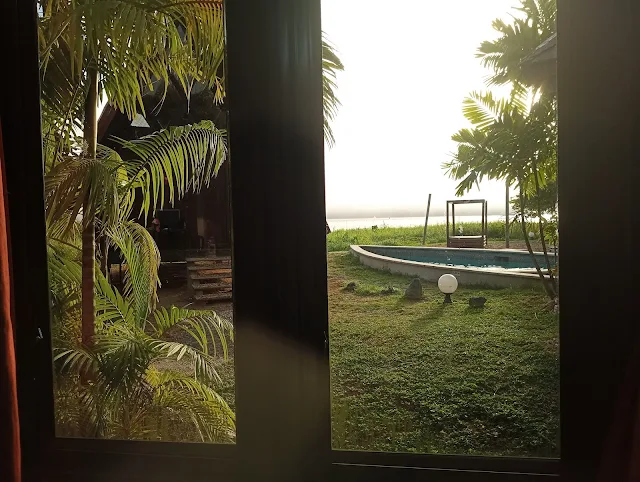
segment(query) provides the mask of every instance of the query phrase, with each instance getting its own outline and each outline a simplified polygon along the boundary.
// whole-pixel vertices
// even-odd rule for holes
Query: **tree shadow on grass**
[[[443,304],[442,302],[432,302],[430,303],[424,303],[424,310],[420,313],[417,314],[416,318],[412,321],[412,325],[416,327],[423,326],[427,323],[433,321],[437,320],[447,315],[448,308],[450,308],[450,305]]]
[[[409,299],[404,296],[400,296],[396,301],[395,305],[398,308],[406,307],[415,305],[420,304],[422,304],[426,305],[426,299],[424,298],[417,300]]]

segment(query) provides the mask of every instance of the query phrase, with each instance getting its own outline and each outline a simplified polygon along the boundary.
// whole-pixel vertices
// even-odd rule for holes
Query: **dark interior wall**
[[[226,128],[227,120],[227,113],[224,105],[216,105],[213,94],[210,90],[198,85],[194,86],[190,100],[183,92],[171,84],[167,90],[166,99],[162,99],[163,86],[157,85],[154,92],[150,92],[144,96],[145,118],[150,127],[146,128],[133,127],[125,114],[106,110],[101,118],[101,137],[100,142],[119,151],[126,157],[117,144],[109,138],[118,137],[129,140],[138,138],[168,127],[197,123],[203,120],[211,120],[220,128]],[[159,241],[160,250],[167,249],[197,249],[215,244],[216,248],[230,249],[231,243],[230,202],[229,193],[229,161],[222,166],[216,178],[212,179],[209,187],[205,187],[198,193],[187,193],[183,199],[177,200],[173,206],[167,201],[163,209],[179,209],[185,225],[186,233],[177,246],[175,240],[168,246]],[[141,223],[148,226],[152,220],[151,215],[149,219],[139,219]],[[137,214],[140,208],[138,203],[133,210]]]

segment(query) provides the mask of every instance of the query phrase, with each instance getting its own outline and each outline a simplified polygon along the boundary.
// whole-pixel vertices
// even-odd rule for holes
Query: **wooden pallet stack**
[[[190,257],[186,258],[189,285],[194,294],[194,299],[198,301],[220,301],[232,299],[232,277],[231,256],[218,256],[208,255],[199,257]]]

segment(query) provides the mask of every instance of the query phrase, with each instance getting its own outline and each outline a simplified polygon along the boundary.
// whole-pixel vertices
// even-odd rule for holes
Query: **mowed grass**
[[[412,302],[402,296],[411,279],[363,267],[348,252],[329,253],[330,362],[331,366],[333,447],[338,449],[404,452],[530,456],[558,456],[559,395],[558,338],[557,316],[550,311],[542,291],[500,289],[494,290],[459,287],[452,305],[442,305],[442,296],[435,285],[423,282],[424,301]],[[484,309],[471,309],[467,303],[470,296],[484,296],[488,300]],[[399,289],[395,294],[384,295],[379,292],[390,286]],[[358,285],[354,293],[343,289],[350,281]]]

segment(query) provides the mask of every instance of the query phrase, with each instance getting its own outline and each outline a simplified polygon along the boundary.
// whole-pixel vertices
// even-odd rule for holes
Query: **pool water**
[[[528,252],[522,252],[495,250],[479,250],[436,248],[372,246],[362,246],[362,248],[373,253],[381,255],[409,261],[440,264],[449,266],[472,267],[500,269],[535,269],[535,266]],[[537,260],[541,267],[546,265],[543,254],[535,254]]]

